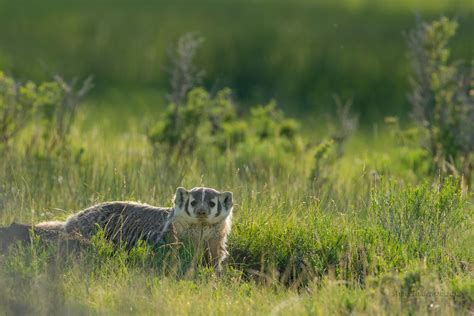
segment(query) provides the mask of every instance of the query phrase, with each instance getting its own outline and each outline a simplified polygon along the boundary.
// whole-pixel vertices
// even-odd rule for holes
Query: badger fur
[[[0,256],[9,252],[11,246],[20,243],[25,246],[31,245],[34,239],[33,236],[38,237],[41,242],[45,245],[57,246],[60,253],[64,255],[71,253],[75,253],[89,247],[90,243],[88,240],[77,234],[67,234],[58,224],[62,222],[57,222],[58,225],[54,226],[35,226],[23,224],[13,223],[9,226],[5,227],[0,227]]]
[[[123,244],[129,248],[133,247],[140,239],[153,246],[162,244],[166,238],[170,238],[174,241],[185,239],[191,240],[198,245],[204,246],[206,263],[213,266],[219,271],[223,260],[227,255],[226,245],[227,237],[230,232],[233,204],[233,197],[231,192],[220,192],[211,188],[199,187],[189,191],[179,186],[176,191],[171,208],[157,207],[145,204],[118,201],[102,203],[88,208],[70,216],[65,222],[48,222],[40,223],[35,227],[54,230],[62,230],[69,234],[80,234],[85,238],[90,239],[100,229],[104,231],[105,238],[116,245]]]

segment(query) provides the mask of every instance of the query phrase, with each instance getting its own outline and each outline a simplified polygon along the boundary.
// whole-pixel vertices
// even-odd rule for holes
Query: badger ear
[[[227,191],[225,192],[220,193],[220,200],[226,209],[231,209],[233,205],[233,193]]]
[[[184,188],[182,187],[178,187],[176,190],[175,196],[174,197],[173,202],[177,207],[182,208],[185,204],[188,198],[188,196],[189,192]]]

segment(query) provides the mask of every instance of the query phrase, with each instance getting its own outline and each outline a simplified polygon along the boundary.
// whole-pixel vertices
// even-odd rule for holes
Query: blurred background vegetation
[[[161,110],[165,102],[163,97],[168,87],[167,50],[182,34],[193,31],[206,39],[196,57],[196,63],[205,70],[204,85],[211,92],[230,86],[243,111],[249,106],[275,98],[288,114],[313,118],[333,107],[332,94],[338,94],[345,98],[353,98],[353,109],[360,114],[361,123],[366,126],[387,115],[396,115],[406,119],[410,107],[407,99],[409,67],[406,39],[403,33],[414,26],[416,13],[429,20],[444,14],[456,18],[461,26],[451,44],[453,57],[469,61],[472,52],[473,4],[468,0],[437,1],[427,0],[409,1],[341,0],[253,1],[247,0],[205,1],[104,1],[68,1],[46,0],[40,2],[0,0],[0,68],[19,79],[45,80],[58,73],[66,77],[95,75],[95,87],[92,100],[99,100],[95,107],[113,106],[121,114],[137,116]]]

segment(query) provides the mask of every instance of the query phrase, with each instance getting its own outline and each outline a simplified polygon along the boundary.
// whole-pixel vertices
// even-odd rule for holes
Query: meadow
[[[205,10],[213,3],[191,10],[144,1],[139,10],[125,0],[111,10],[106,1],[62,4],[48,0],[47,5],[20,9],[18,4],[0,0],[0,25],[17,28],[18,34],[0,27],[0,63],[0,111],[10,105],[16,121],[1,126],[0,158],[0,227],[16,222],[32,224],[47,220],[61,220],[76,211],[106,200],[131,200],[169,207],[176,187],[208,186],[233,192],[235,201],[233,226],[229,242],[230,257],[221,278],[205,267],[192,268],[192,250],[184,246],[175,254],[166,248],[150,249],[143,245],[130,251],[112,249],[99,235],[85,251],[65,255],[35,239],[30,246],[15,245],[8,255],[0,255],[0,314],[77,315],[103,314],[228,315],[432,314],[436,315],[467,314],[474,312],[474,246],[472,179],[466,171],[473,154],[464,137],[460,146],[440,131],[441,121],[435,121],[431,130],[408,116],[413,110],[405,95],[410,92],[407,61],[390,73],[390,56],[385,61],[369,56],[406,55],[408,48],[398,30],[409,30],[415,23],[407,2],[388,1],[386,7],[370,1],[340,1],[340,8],[327,1],[319,12],[310,1],[302,1],[291,11],[286,3],[275,1],[256,1],[251,4],[270,10],[262,23],[257,11],[245,9],[233,18],[251,21],[238,31],[238,23],[228,25],[241,37],[244,57],[228,54],[218,57],[228,41],[215,41],[227,31],[203,32],[210,44],[204,43],[196,62],[209,72],[201,88],[189,89],[184,99],[174,104],[165,101],[167,77],[156,70],[167,49],[163,43],[150,43],[155,31],[143,32],[154,16],[145,8],[163,5],[157,16],[170,17],[182,12],[193,17],[164,37],[169,43],[184,30],[195,29],[197,21],[211,29],[216,24],[206,20]],[[286,34],[280,28],[272,29],[284,15],[303,16],[294,33],[312,23],[316,10],[321,16],[330,11],[341,20],[345,12],[359,12],[350,17],[369,21],[401,36],[394,50],[377,43],[385,33],[349,19],[346,26],[368,27],[359,52],[370,65],[374,60],[381,65],[351,71],[343,56],[328,48],[325,57],[301,54],[299,71],[278,60],[297,47],[288,44],[265,47],[272,52],[260,61],[256,52],[270,34]],[[87,76],[93,69],[95,87],[82,98],[80,82],[74,87],[57,79],[49,81],[32,56],[40,56],[65,71],[64,76]],[[459,27],[448,47],[456,58],[467,58],[470,52],[466,44],[472,19],[460,14]],[[461,1],[451,7],[442,1],[419,1],[425,15],[459,10],[469,5]],[[129,25],[141,24],[135,50],[115,37],[134,38],[126,32],[124,5],[132,11]],[[454,121],[458,129],[447,125],[454,135],[470,133],[469,118],[472,114],[472,97],[465,103],[471,110]],[[359,85],[349,85],[358,95],[350,108],[341,76],[363,77]],[[225,20],[240,1],[227,1],[225,5],[215,6],[213,17]],[[307,101],[316,90],[326,95],[321,107],[309,107]],[[423,143],[427,132],[436,131],[436,152],[430,152]],[[229,90],[212,84],[218,73],[231,78]],[[322,81],[300,80],[309,86],[299,86],[294,79],[319,74],[326,76]],[[434,29],[450,38],[452,24],[444,21]],[[163,30],[174,29],[177,19],[161,19]],[[18,79],[14,90],[10,73],[35,81],[35,86]],[[455,88],[446,86],[436,90],[440,99]],[[81,39],[92,36],[96,42],[80,47]],[[93,28],[91,23],[104,13],[100,28]],[[267,96],[291,102],[284,104],[269,102]],[[283,73],[289,76],[272,83],[275,73]],[[312,68],[309,58],[329,68]],[[292,36],[275,37],[275,43],[291,40]],[[252,27],[260,31],[252,38],[246,34]],[[445,75],[451,64],[441,65],[439,72]],[[48,33],[53,45],[41,45]],[[53,20],[64,26],[55,34]],[[26,29],[32,19],[38,23],[34,29]],[[327,76],[340,63],[340,73]],[[341,98],[330,99],[332,93],[341,93]],[[449,101],[436,101],[449,108]],[[388,114],[401,116],[384,118]]]
[[[162,256],[145,252],[133,255],[126,253],[113,254],[95,249],[79,256],[59,257],[54,249],[45,249],[37,244],[2,258],[0,294],[2,313],[67,314],[249,314],[408,313],[466,313],[472,309],[472,261],[473,257],[472,202],[453,180],[441,184],[435,179],[418,179],[400,163],[396,145],[386,143],[387,135],[355,137],[347,147],[347,153],[331,170],[329,181],[319,186],[307,175],[308,163],[304,157],[282,163],[285,167],[272,168],[239,166],[232,154],[184,160],[177,165],[170,164],[165,156],[156,156],[142,135],[128,132],[114,138],[106,137],[98,128],[94,130],[74,130],[78,142],[89,145],[80,163],[73,158],[33,159],[12,153],[2,158],[2,225],[13,222],[34,223],[50,219],[63,219],[76,210],[107,200],[137,200],[156,205],[169,205],[176,185],[190,187],[202,185],[232,190],[236,200],[234,223],[229,245],[230,257],[228,270],[220,280],[204,268],[192,275],[161,267]],[[366,147],[368,138],[371,144],[370,149]]]

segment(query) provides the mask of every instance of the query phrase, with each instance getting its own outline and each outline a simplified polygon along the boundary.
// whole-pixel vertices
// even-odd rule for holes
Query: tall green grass
[[[411,172],[406,164],[400,163],[400,155],[389,137],[383,131],[377,136],[359,134],[348,144],[344,157],[332,165],[326,183],[315,183],[311,178],[312,156],[288,160],[284,157],[274,157],[276,163],[250,166],[230,152],[219,155],[205,152],[173,164],[165,155],[154,152],[141,131],[124,125],[122,131],[108,131],[107,123],[97,119],[94,124],[79,121],[72,130],[73,154],[83,148],[81,155],[34,157],[24,155],[20,139],[11,151],[4,152],[0,164],[0,223],[5,226],[13,222],[34,223],[51,219],[62,219],[80,209],[105,200],[136,200],[157,205],[170,205],[172,195],[178,185],[189,187],[202,185],[233,191],[236,200],[234,222],[229,242],[230,255],[225,273],[220,279],[204,268],[192,269],[193,250],[188,248],[154,250],[141,246],[129,253],[121,250],[115,251],[100,237],[93,241],[91,248],[81,253],[62,256],[54,249],[35,243],[31,246],[15,249],[11,255],[0,258],[0,312],[4,314],[19,313],[48,314],[151,314],[292,314],[365,313],[382,314],[405,313],[466,313],[473,308],[472,282],[473,246],[473,209],[471,197],[461,190],[456,179],[441,180],[425,178]],[[93,117],[92,112],[78,117]]]

